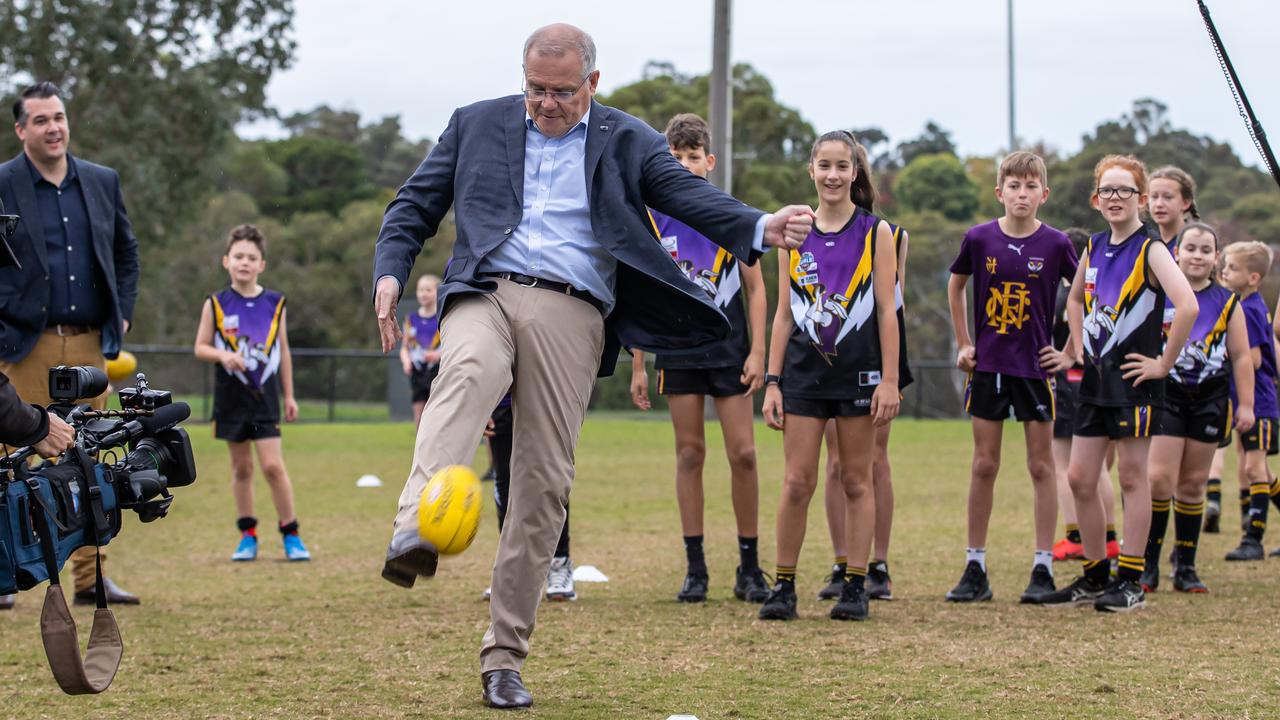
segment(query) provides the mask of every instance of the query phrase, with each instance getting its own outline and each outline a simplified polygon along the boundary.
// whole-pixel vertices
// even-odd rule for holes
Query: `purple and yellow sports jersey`
[[[1154,285],[1150,274],[1149,253],[1153,251],[1167,252],[1167,247],[1158,239],[1150,238],[1143,227],[1120,243],[1112,243],[1110,230],[1092,235],[1084,259],[1084,310],[1083,337],[1085,365],[1080,394],[1081,402],[1103,406],[1123,407],[1159,404],[1163,396],[1163,380],[1145,381],[1135,388],[1124,376],[1121,367],[1127,354],[1136,353],[1149,357],[1159,357],[1163,346],[1164,291]]]
[[[828,234],[813,227],[801,247],[789,252],[790,303],[794,324],[787,348],[783,376],[783,393],[803,398],[869,401],[880,380],[882,368],[880,343],[873,285],[873,259],[879,218],[859,208],[841,230]]]
[[[281,351],[278,340],[285,303],[284,295],[266,288],[255,297],[248,298],[241,295],[232,288],[228,288],[210,297],[215,329],[213,343],[216,348],[241,355],[245,362],[246,370],[232,373],[233,377],[250,390],[261,391],[275,377],[280,365]],[[221,373],[228,372],[219,365]]]
[[[420,370],[428,366],[426,359],[427,352],[438,349],[440,344],[439,323],[439,316],[423,317],[416,311],[406,317],[403,330],[407,343],[411,361],[415,370]]]
[[[650,209],[651,220],[659,241],[683,273],[706,293],[708,297],[726,316],[730,324],[730,336],[705,351],[694,354],[668,354],[655,356],[655,368],[704,368],[741,367],[749,354],[749,335],[743,301],[741,272],[737,258],[683,222]]]
[[[1260,294],[1256,292],[1239,301],[1246,323],[1250,348],[1259,348],[1261,363],[1255,371],[1255,389],[1254,414],[1256,418],[1280,418],[1280,409],[1277,404],[1277,388],[1276,384],[1277,370],[1271,316]],[[1238,400],[1233,382],[1229,393],[1234,404]]]
[[[1053,344],[1054,311],[1060,280],[1074,277],[1078,261],[1070,240],[1065,234],[1044,223],[1028,237],[1014,238],[1004,233],[997,219],[968,229],[950,271],[955,274],[973,276],[973,308],[977,370],[1035,379],[1045,379],[1049,375],[1040,368],[1039,350]]]
[[[1227,378],[1230,373],[1227,344],[1227,329],[1231,317],[1239,305],[1239,299],[1233,292],[1214,282],[1196,292],[1199,312],[1188,339],[1169,374],[1169,380],[1190,389],[1195,388],[1199,399],[1210,400],[1227,394]],[[1167,300],[1164,315],[1165,326],[1172,322],[1174,310],[1171,302]]]

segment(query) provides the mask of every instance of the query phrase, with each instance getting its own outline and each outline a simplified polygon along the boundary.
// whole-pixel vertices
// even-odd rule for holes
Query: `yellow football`
[[[481,482],[472,469],[464,466],[457,465],[442,468],[428,482],[421,496],[419,508],[419,533],[422,538],[432,543],[441,554],[448,555],[460,553],[469,547],[477,532],[482,501]]]
[[[125,350],[121,350],[117,358],[107,361],[106,371],[110,381],[115,382],[123,381],[132,378],[137,369],[137,359],[133,354]]]

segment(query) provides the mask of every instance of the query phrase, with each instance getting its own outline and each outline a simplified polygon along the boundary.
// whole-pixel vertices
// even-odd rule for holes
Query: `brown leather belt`
[[[62,337],[70,337],[97,331],[97,328],[88,326],[67,324],[54,324],[46,327],[44,333],[55,335]]]

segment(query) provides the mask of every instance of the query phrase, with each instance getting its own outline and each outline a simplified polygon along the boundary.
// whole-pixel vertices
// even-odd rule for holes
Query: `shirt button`
[[[69,309],[73,311],[76,310],[76,306],[75,305],[71,305]]]
[[[509,228],[505,228],[504,233],[508,235],[512,233],[512,228],[508,227]]]
[[[69,278],[70,281],[75,281],[75,279],[76,279],[74,275],[70,275]]]
[[[58,190],[57,193],[57,195],[61,196],[63,194],[61,190]]]
[[[68,245],[66,248],[68,252],[72,251],[72,246]]]
[[[63,219],[64,224],[65,223],[69,222],[69,218],[65,217]]]
[[[544,184],[544,185],[541,186],[541,190],[544,191],[548,190],[548,186]]]

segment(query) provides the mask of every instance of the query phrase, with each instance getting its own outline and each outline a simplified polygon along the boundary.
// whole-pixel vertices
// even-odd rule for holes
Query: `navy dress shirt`
[[[65,324],[100,327],[104,324],[111,302],[106,283],[94,255],[89,218],[74,158],[69,156],[67,174],[59,186],[45,180],[28,158],[39,211],[37,221],[43,230],[49,269],[50,293],[48,325]]]

